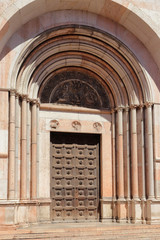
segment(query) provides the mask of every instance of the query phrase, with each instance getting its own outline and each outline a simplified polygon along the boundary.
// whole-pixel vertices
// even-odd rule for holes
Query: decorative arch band
[[[120,42],[108,34],[91,27],[72,25],[55,28],[41,34],[30,44],[19,58],[20,66],[17,70],[15,81],[13,84],[20,94],[28,94],[30,98],[39,98],[44,102],[62,103],[81,106],[81,104],[86,107],[91,107],[95,105],[99,108],[112,108],[118,106],[139,105],[145,102],[152,102],[152,92],[148,81],[140,65],[132,53]],[[68,86],[72,92],[79,80],[83,83],[80,90],[85,92],[88,87],[91,93],[89,99],[86,98],[87,105],[82,104],[82,100],[78,99],[78,91],[75,95],[77,100],[70,99],[69,95],[64,99],[57,98],[58,90],[58,85],[62,89]],[[65,72],[65,75],[72,72],[75,74],[76,71],[82,75],[80,80],[76,77],[70,78],[70,84],[67,77],[64,78],[64,71],[66,69],[72,69]],[[63,75],[62,78],[68,81],[67,83],[61,80],[57,81],[60,75]],[[88,101],[92,102],[90,105]]]

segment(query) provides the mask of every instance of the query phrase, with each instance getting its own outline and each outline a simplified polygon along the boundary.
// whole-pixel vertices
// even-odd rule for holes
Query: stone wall
[[[80,121],[82,128],[79,132],[97,133],[101,134],[101,152],[103,169],[101,171],[101,220],[108,221],[141,222],[145,223],[158,222],[160,218],[160,214],[157,210],[160,204],[160,124],[159,120],[160,88],[160,43],[159,34],[160,4],[157,0],[147,1],[93,0],[75,1],[45,0],[28,1],[12,0],[0,0],[0,106],[0,224],[13,224],[50,221],[50,148],[49,144],[50,138],[50,131],[58,131],[50,127],[50,122],[55,120],[59,122],[61,127],[59,131],[70,132],[76,131],[72,128],[72,121]],[[52,104],[42,104],[39,100],[43,87],[50,78],[69,69],[83,72],[96,78],[106,92],[111,109],[106,111],[62,106],[52,106]],[[93,129],[93,123],[100,123],[101,129]]]

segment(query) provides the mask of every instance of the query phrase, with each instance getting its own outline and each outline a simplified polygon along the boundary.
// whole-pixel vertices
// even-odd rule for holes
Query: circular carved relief
[[[102,130],[102,126],[99,122],[95,122],[93,125],[93,126],[98,132]]]
[[[57,129],[59,125],[59,122],[56,120],[52,120],[50,123],[50,127],[54,129]]]
[[[81,129],[81,123],[77,121],[73,121],[72,123],[72,127],[76,130],[77,130],[77,131]]]

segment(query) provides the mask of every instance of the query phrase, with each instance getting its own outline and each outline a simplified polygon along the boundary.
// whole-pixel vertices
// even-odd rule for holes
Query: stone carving
[[[102,126],[99,122],[95,122],[93,125],[93,126],[98,132],[102,130]]]
[[[60,123],[56,120],[52,120],[50,123],[50,127],[54,129],[58,128],[59,124]]]
[[[76,131],[77,129],[77,131],[81,129],[81,123],[78,121],[74,121],[72,122],[72,126]]]
[[[90,75],[79,71],[73,70],[72,71],[68,71],[62,72],[57,74],[47,81],[45,85],[41,91],[40,90],[41,94],[40,99],[42,103],[52,103],[70,105],[89,108],[100,109],[110,109],[110,105],[109,101],[108,94],[105,89],[105,88],[97,79]]]
[[[95,90],[88,84],[83,81],[77,80],[68,80],[63,82],[56,87],[52,93],[50,102],[54,103],[63,104],[67,104],[71,105],[87,107],[92,108],[99,108],[101,107],[101,103],[100,98]]]

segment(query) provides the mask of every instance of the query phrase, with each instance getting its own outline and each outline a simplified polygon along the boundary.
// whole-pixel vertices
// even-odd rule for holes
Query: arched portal
[[[84,198],[82,215],[86,217],[86,211],[91,212],[92,206],[88,208],[91,202],[96,207],[96,220],[108,221],[143,222],[150,220],[149,205],[155,196],[154,185],[153,144],[152,119],[152,88],[141,66],[132,52],[121,42],[107,33],[92,27],[81,25],[67,25],[50,29],[34,38],[19,56],[14,72],[11,84],[13,88],[10,92],[10,127],[8,199],[20,198],[22,204],[29,199],[28,204],[32,204],[35,208],[38,201],[42,213],[44,208],[48,213],[48,221],[54,220],[53,215],[58,214],[56,219],[60,216],[64,220],[62,215],[67,213],[67,197],[63,186],[60,192],[55,182],[61,179],[67,182],[68,177],[64,177],[63,172],[69,172],[73,174],[69,180],[73,179],[75,172],[70,168],[65,167],[67,151],[59,160],[63,162],[60,167],[51,164],[53,158],[57,157],[55,150],[59,143],[60,150],[65,152],[68,147],[66,142],[56,143],[51,139],[58,134],[66,133],[79,136],[89,134],[93,137],[100,136],[98,142],[100,151],[98,159],[94,166],[98,173],[94,175],[98,180],[95,187],[101,186],[96,198],[90,201],[89,193],[91,188],[87,187],[90,182],[94,183],[93,179],[88,177],[89,171],[94,169],[89,167],[90,159],[89,154],[84,156],[87,165],[83,168],[79,168],[72,164],[74,171],[84,170],[83,178],[79,177],[76,184],[82,183],[85,189],[80,188],[79,192],[75,189],[73,198],[80,200],[74,196],[84,190]],[[20,183],[19,191],[17,194],[14,164],[17,148],[21,156]],[[71,151],[78,149],[79,145],[83,145],[84,152],[89,152],[90,142],[83,144],[76,144],[78,137],[72,144]],[[63,210],[53,214],[52,210],[59,209],[53,204],[63,205]],[[50,193],[54,188],[55,194],[60,194],[62,199],[56,200],[55,195]],[[70,161],[80,158],[78,152]],[[60,172],[60,178],[55,179],[55,175]],[[74,203],[68,199],[69,204],[73,207]],[[13,147],[14,139],[18,140]],[[50,152],[50,142],[53,147]],[[23,210],[19,207],[19,214]],[[54,177],[54,185],[51,184]],[[42,221],[45,219],[42,214]]]

